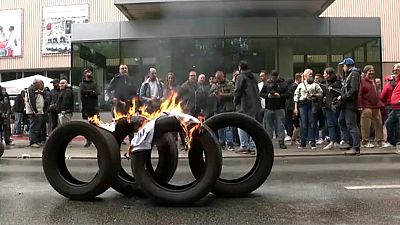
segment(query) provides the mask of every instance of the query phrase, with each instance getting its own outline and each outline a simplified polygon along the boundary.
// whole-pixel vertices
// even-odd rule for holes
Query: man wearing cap
[[[359,127],[357,121],[358,99],[359,90],[360,82],[360,70],[354,67],[354,60],[351,58],[347,58],[338,64],[343,66],[344,76],[341,96],[337,97],[342,103],[342,108],[341,108],[338,121],[341,133],[342,138],[342,142],[340,148],[345,149],[351,149],[347,151],[346,150],[345,155],[360,155],[360,132]]]
[[[56,128],[58,124],[58,113],[56,109],[56,105],[58,97],[60,92],[59,79],[52,79],[54,80],[50,82],[53,84],[53,88],[50,92],[50,97],[49,116],[49,132],[50,132]]]
[[[89,67],[89,68],[85,69],[83,73],[83,78],[79,85],[80,95],[81,100],[82,104],[82,117],[85,121],[86,120],[90,117],[95,116],[93,115],[98,115],[99,111],[98,106],[98,97],[100,93],[99,92],[97,84],[93,79],[93,68]],[[91,141],[87,139],[85,146],[83,147],[88,147],[91,145]]]

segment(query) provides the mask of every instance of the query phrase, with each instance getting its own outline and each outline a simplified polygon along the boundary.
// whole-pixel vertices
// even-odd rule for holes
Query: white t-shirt
[[[265,99],[260,97],[261,105],[262,108],[265,109]],[[261,83],[258,83],[259,92],[261,92],[262,89],[264,85],[264,82],[259,82]]]
[[[149,81],[150,93],[151,96],[149,97],[158,96],[158,91],[157,80],[153,81]]]

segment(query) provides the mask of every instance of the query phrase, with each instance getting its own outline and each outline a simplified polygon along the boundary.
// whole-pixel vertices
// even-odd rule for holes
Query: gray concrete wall
[[[72,28],[72,42],[84,41],[105,40],[128,39],[162,38],[209,37],[221,37],[244,36],[250,37],[265,36],[279,37],[302,36],[336,36],[379,37],[381,33],[380,18],[316,18],[282,17],[274,18],[264,17],[256,18],[215,18],[193,19],[177,19],[155,20],[126,21],[122,22],[104,23],[74,24]]]

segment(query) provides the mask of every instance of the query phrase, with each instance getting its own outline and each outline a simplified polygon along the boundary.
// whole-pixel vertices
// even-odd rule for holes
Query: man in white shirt
[[[160,102],[163,96],[162,97],[163,91],[163,87],[162,83],[158,80],[157,76],[157,72],[155,68],[150,68],[149,70],[148,77],[142,84],[140,90],[140,97],[144,105],[148,105],[147,111],[152,112],[158,109],[160,105]]]

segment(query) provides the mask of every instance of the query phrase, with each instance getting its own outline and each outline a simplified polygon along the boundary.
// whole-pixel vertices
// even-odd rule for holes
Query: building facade
[[[70,46],[71,23],[78,22],[87,22],[91,23],[121,21],[127,20],[125,16],[115,7],[113,0],[65,0],[61,1],[49,0],[36,0],[32,1],[20,0],[0,0],[0,24],[3,28],[4,35],[0,32],[0,81],[7,81],[37,74],[43,75],[54,78],[62,76],[71,77],[71,56],[69,52],[70,47],[65,50],[66,46]],[[16,38],[14,47],[19,51],[7,54],[5,49],[6,43],[4,39],[9,39],[9,27],[15,27]]]

